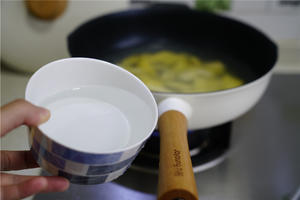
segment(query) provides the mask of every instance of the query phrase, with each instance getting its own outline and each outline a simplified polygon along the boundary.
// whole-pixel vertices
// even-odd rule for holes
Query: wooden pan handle
[[[160,134],[160,157],[159,170],[158,193],[158,200],[172,200],[179,199],[190,200],[194,200],[198,199],[198,194],[194,175],[191,161],[187,139],[187,120],[185,116],[180,112],[174,110],[170,110],[162,114],[159,118],[158,122],[158,126]]]

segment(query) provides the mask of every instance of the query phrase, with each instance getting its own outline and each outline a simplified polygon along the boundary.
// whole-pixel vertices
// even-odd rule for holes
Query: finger
[[[54,176],[31,176],[21,175],[5,173],[1,173],[1,186],[16,185],[28,180],[39,177],[42,177],[46,178],[48,182],[50,187],[53,187],[54,184],[58,182],[62,182],[67,181],[68,183],[68,180],[62,177]]]
[[[41,192],[60,192],[64,191],[68,189],[70,184],[68,180],[65,178],[57,176],[42,176],[40,177],[46,178],[47,182],[47,187]]]
[[[15,128],[23,124],[25,124],[31,126],[36,126],[48,120],[50,116],[50,112],[47,109],[35,106],[32,104],[24,100],[20,99],[19,99],[1,107],[1,136],[5,135],[6,133]]]
[[[17,170],[22,169],[39,167],[39,165],[37,164],[30,151],[1,151],[1,170]]]
[[[1,173],[1,186],[5,186],[18,184],[25,181],[36,177],[37,176],[28,176],[12,174],[5,173]]]
[[[5,186],[1,186],[2,193],[1,195],[1,199],[10,200],[20,199],[26,197],[31,196],[31,195],[43,192],[60,192],[65,190],[69,187],[69,183],[66,179],[59,177],[46,177],[38,176],[25,181],[18,184]]]

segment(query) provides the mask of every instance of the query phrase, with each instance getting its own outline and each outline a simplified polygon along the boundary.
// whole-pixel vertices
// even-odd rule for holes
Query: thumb
[[[1,107],[1,136],[5,135],[7,133],[13,129],[21,125],[25,124],[31,126],[36,126],[48,120],[50,116],[50,112],[46,109],[44,108],[38,107],[24,100],[20,99],[19,99]]]

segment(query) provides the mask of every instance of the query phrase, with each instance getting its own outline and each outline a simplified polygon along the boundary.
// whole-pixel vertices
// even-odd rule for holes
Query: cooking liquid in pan
[[[243,81],[237,77],[230,74],[227,70],[223,63],[217,60],[216,61],[206,62],[191,54],[185,53],[177,53],[170,51],[161,51],[154,53],[147,53],[135,54],[124,59],[119,65],[131,72],[141,79],[152,91],[185,93],[209,92],[233,88],[242,85]]]
[[[182,53],[195,56],[199,59],[205,63],[219,62],[224,65],[227,72],[238,80],[242,82],[240,85],[250,82],[256,79],[255,73],[250,70],[251,68],[246,63],[240,62],[240,60],[232,55],[227,54],[226,50],[210,48],[209,46],[205,45],[201,48],[191,45],[172,42],[166,40],[162,40],[157,42],[148,42],[141,45],[128,48],[124,51],[120,50],[116,55],[115,53],[113,57],[108,56],[107,60],[122,66],[122,62],[127,58],[131,56],[145,54],[153,54],[164,51],[165,52],[170,52],[176,54]],[[216,90],[197,91],[187,90],[186,92],[184,91],[161,90],[161,91],[149,88],[154,92],[164,92],[187,93],[212,92],[215,92]]]

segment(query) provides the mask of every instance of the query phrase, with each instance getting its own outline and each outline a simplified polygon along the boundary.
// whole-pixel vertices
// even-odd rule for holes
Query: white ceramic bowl
[[[30,132],[32,144],[40,147],[35,151],[40,151],[40,149],[68,162],[69,168],[61,168],[66,172],[71,174],[75,171],[67,171],[70,168],[76,168],[76,164],[84,166],[106,166],[114,166],[119,165],[117,171],[120,170],[120,163],[123,163],[122,168],[127,168],[143,146],[145,142],[150,136],[156,125],[157,121],[157,106],[155,100],[150,91],[139,79],[124,69],[112,64],[99,60],[87,58],[67,58],[50,63],[40,68],[30,79],[27,85],[25,97],[28,101],[36,105],[48,108],[51,113],[50,119],[45,123],[37,127],[32,127]],[[45,157],[45,153],[37,153],[38,157],[43,156],[43,159],[49,162]],[[109,167],[100,173],[112,172]],[[42,161],[41,167],[46,168]],[[59,166],[53,166],[60,170]]]
[[[52,152],[50,152],[41,145],[38,141],[34,140],[33,139],[31,146],[31,151],[39,157],[35,156],[37,161],[41,159],[50,164],[58,171],[63,171],[70,174],[74,175],[83,176],[92,176],[107,175],[107,174],[115,172],[123,168],[128,167],[129,167],[133,160],[134,160],[138,153],[127,159],[123,161],[112,164],[103,165],[101,164],[86,164],[65,159],[56,154]]]
[[[129,166],[126,166],[120,169],[110,173],[105,174],[93,175],[79,175],[68,172],[65,171],[60,169],[55,165],[54,165],[46,160],[43,156],[39,155],[35,150],[31,149],[32,154],[35,159],[40,166],[43,166],[43,169],[47,171],[49,173],[56,176],[61,176],[67,178],[71,183],[76,184],[85,184],[83,185],[99,184],[112,181],[120,176],[127,170]]]

